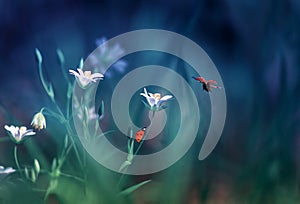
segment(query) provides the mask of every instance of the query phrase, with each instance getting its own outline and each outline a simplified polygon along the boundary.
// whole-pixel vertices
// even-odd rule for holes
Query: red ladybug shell
[[[143,139],[145,132],[146,128],[142,128],[144,129],[139,130],[136,134],[135,138],[137,142],[139,142]]]
[[[193,77],[194,79],[202,83],[206,83],[207,81],[203,78],[205,77],[198,76],[200,77]]]

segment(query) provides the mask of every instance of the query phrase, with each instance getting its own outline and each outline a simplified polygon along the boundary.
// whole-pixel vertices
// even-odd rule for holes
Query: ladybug
[[[139,142],[143,139],[145,133],[146,127],[144,127],[138,131],[137,132],[135,136],[136,141]]]
[[[218,83],[214,80],[205,80],[204,77],[200,76],[196,77],[191,77],[193,78],[203,84],[202,85],[203,90],[208,91],[206,92],[210,92],[211,90],[211,88],[217,88],[221,89],[221,87],[215,85]]]

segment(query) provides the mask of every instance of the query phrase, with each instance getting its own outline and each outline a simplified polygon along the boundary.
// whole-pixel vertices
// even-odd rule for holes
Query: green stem
[[[72,147],[72,145],[71,145],[68,147],[63,149],[62,153],[61,154],[59,160],[62,162],[59,163],[57,168],[60,169],[61,169],[61,168],[63,165],[65,161],[65,160],[69,153]]]
[[[117,188],[115,189],[120,189],[120,187],[125,176],[125,175],[123,172],[116,186]],[[126,171],[128,167],[129,166],[125,167],[126,168],[122,171],[125,172],[126,172]]]
[[[48,94],[48,85],[47,85],[42,72],[42,63],[38,63],[38,66],[39,74],[43,87]]]
[[[43,112],[46,108],[47,107],[42,107],[40,111],[42,114]]]
[[[68,121],[67,123],[67,129],[69,133],[68,135],[73,147],[75,153],[79,163],[82,168],[83,168],[83,164],[79,154],[79,152],[77,148],[76,144],[73,137],[71,136],[74,135],[70,125]]]
[[[60,115],[49,109],[45,107],[43,110],[45,115],[48,115],[53,117],[59,120],[60,121],[64,120],[60,117]]]
[[[70,139],[74,150],[79,163],[80,163],[80,165],[83,169],[83,164],[81,159],[80,158],[79,152],[76,145],[74,140],[72,136],[75,135],[67,118],[65,118],[65,117],[59,106],[55,103],[55,100],[54,102],[55,106],[60,115],[60,116],[64,121],[66,123],[66,127],[69,134],[68,135]]]
[[[15,145],[14,148],[14,156],[15,162],[17,167],[20,172],[21,176],[23,174],[21,173],[22,171],[20,167],[20,166],[17,155],[17,145]]]
[[[67,111],[66,109],[67,113],[67,119],[71,118],[70,117],[70,97],[67,97],[67,103],[66,107]]]
[[[85,181],[85,180],[75,176],[68,174],[60,172],[60,175],[66,177],[71,178],[84,183]]]
[[[133,157],[137,155],[142,146],[144,142],[147,138],[149,132],[152,126],[155,113],[155,111],[153,111],[152,117],[150,121],[150,124],[147,129],[143,139],[140,143],[138,147],[133,156]]]
[[[137,149],[133,155],[133,160],[134,158],[138,153],[147,137],[150,130],[152,126],[155,113],[155,110],[153,110],[152,119],[151,117],[150,123],[145,134],[143,139],[140,143]],[[116,186],[118,190],[119,187],[120,188],[123,178],[124,180],[125,174],[123,173],[122,174],[119,180],[119,181]],[[126,169],[122,172],[124,172],[125,172],[128,167],[128,166],[124,168]],[[132,139],[133,139],[131,135],[130,141]]]
[[[40,61],[38,64],[39,74],[43,87],[47,93],[49,97],[50,97],[52,102],[56,102],[55,101],[52,88],[51,85],[48,85],[43,75],[42,70],[42,64]]]
[[[62,111],[58,105],[57,105],[56,101],[53,101],[53,102],[55,106],[55,107],[60,115],[63,119],[66,119]]]
[[[62,111],[55,101],[54,97],[52,97],[50,93],[47,85],[44,79],[42,72],[42,67],[40,62],[39,65],[39,72],[42,83],[44,88],[50,97],[58,112],[58,115],[60,115],[60,118],[64,120],[64,122],[66,122],[68,134],[70,139],[71,139],[72,144],[77,158],[82,168],[83,168],[83,165],[79,155],[79,153],[74,140],[73,141],[72,135],[74,135],[71,127],[68,120],[64,115]]]
[[[67,103],[66,107],[67,111],[67,117],[69,120],[70,116],[70,109],[72,94],[73,89],[75,82],[71,83],[72,82],[68,82],[67,93]]]
[[[60,65],[61,71],[63,75],[64,79],[65,77],[66,82],[69,82],[69,79],[66,73],[65,68],[65,63],[63,54],[61,50],[59,50],[60,54],[61,54],[63,58],[62,62],[60,59]],[[57,51],[58,53],[58,50]]]
[[[61,172],[60,171],[60,175],[66,177],[72,178],[81,182],[85,182],[84,181],[82,178],[65,173]],[[52,173],[47,170],[42,169],[41,168],[40,173],[44,173],[50,175],[52,175],[50,174]]]

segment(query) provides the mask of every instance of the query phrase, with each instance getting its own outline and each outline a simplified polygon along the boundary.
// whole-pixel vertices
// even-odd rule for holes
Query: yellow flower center
[[[159,101],[161,98],[161,94],[157,93],[156,93],[153,95],[155,99]]]
[[[84,71],[84,73],[85,77],[90,78],[91,78],[91,74],[92,76],[91,71]]]
[[[26,127],[20,127],[19,131],[20,133],[20,135],[26,134],[25,133],[27,129]]]

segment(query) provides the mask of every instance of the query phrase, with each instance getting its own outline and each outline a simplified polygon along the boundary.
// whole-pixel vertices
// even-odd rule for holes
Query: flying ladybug
[[[203,78],[205,77],[199,76],[197,77],[191,77],[193,78],[203,84],[202,85],[203,90],[208,91],[206,92],[210,92],[212,88],[217,88],[221,89],[222,88],[216,85],[218,83],[214,80],[207,80]]]
[[[139,142],[143,139],[146,129],[146,127],[144,127],[138,131],[137,132],[135,136],[135,140],[138,142]]]

